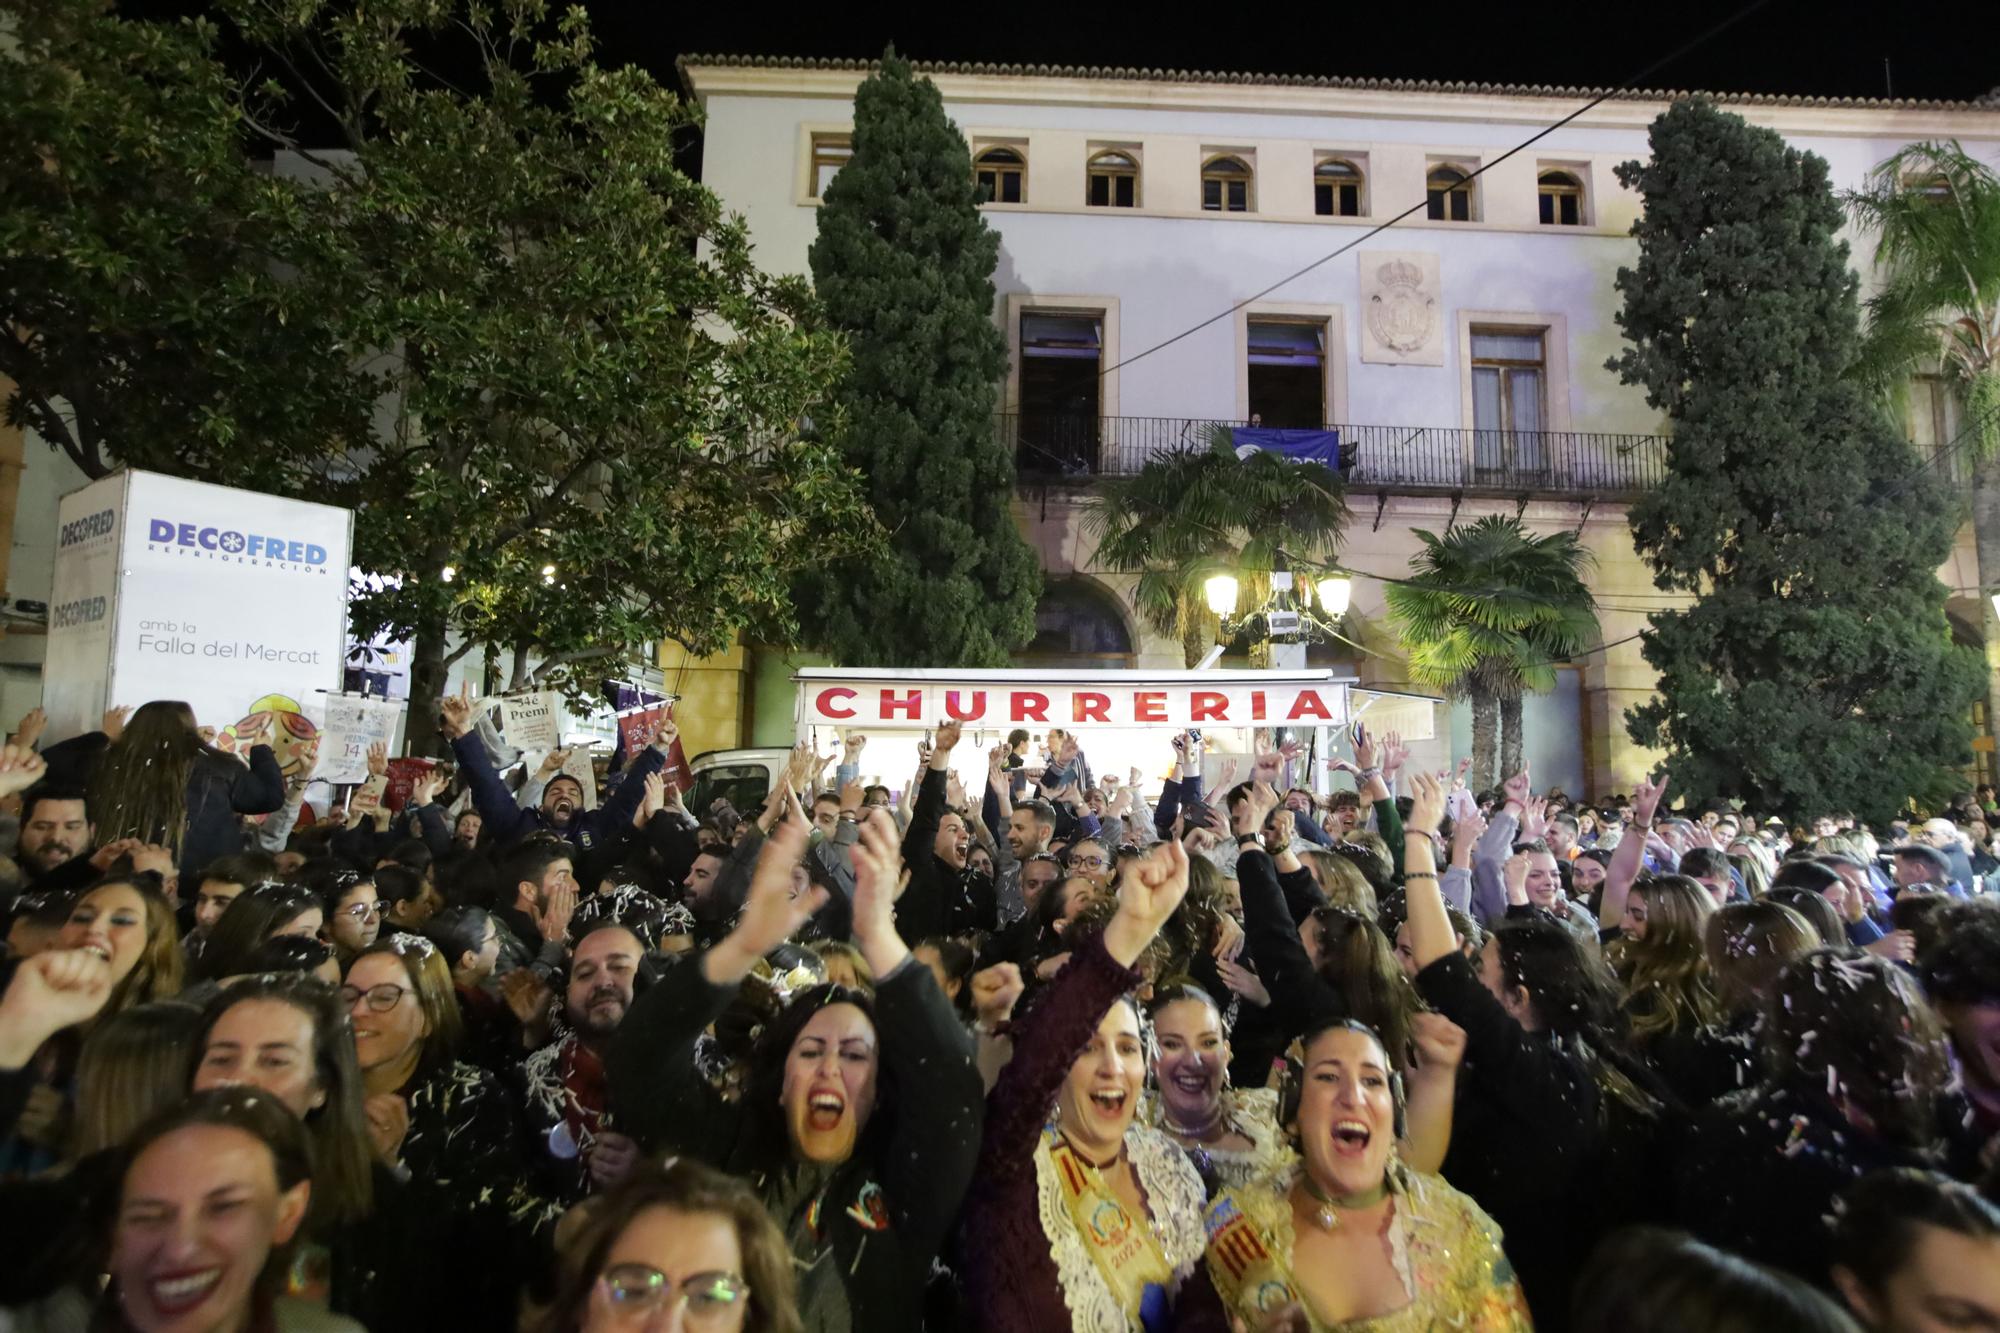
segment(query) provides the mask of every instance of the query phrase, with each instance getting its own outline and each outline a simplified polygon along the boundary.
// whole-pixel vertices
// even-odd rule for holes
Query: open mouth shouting
[[[1093,1113],[1107,1121],[1119,1121],[1124,1117],[1129,1095],[1125,1088],[1098,1088],[1091,1091],[1086,1100],[1087,1105]]]
[[[818,1132],[831,1132],[838,1128],[847,1108],[846,1098],[837,1091],[822,1089],[813,1091],[808,1100],[806,1122],[808,1128]]]
[[[1359,1157],[1365,1154],[1372,1139],[1372,1132],[1364,1122],[1353,1119],[1343,1119],[1335,1123],[1332,1131],[1333,1149],[1336,1154],[1343,1157]]]
[[[1171,1075],[1169,1081],[1182,1094],[1190,1098],[1204,1097],[1211,1091],[1211,1078],[1207,1071],[1196,1066],[1182,1068]]]
[[[220,1283],[223,1273],[219,1266],[173,1272],[150,1278],[147,1283],[147,1294],[150,1302],[159,1313],[169,1318],[177,1317],[194,1310],[204,1302]]]

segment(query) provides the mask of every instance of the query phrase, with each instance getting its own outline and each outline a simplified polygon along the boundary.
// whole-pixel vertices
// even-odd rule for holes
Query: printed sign
[[[409,802],[415,783],[435,767],[435,761],[419,757],[399,757],[388,760],[387,787],[384,799],[391,812],[400,812]]]
[[[545,691],[520,695],[502,696],[499,701],[502,712],[502,733],[508,744],[523,751],[549,751],[560,746],[560,701],[558,693]]]
[[[356,696],[330,696],[324,701],[324,719],[315,778],[337,784],[361,783],[367,779],[367,751],[375,743],[392,746],[405,705]]]
[[[1033,723],[1067,726],[1092,724],[1169,729],[1266,725],[1333,726],[1347,722],[1347,682],[1274,680],[1269,684],[1126,681],[1093,685],[1052,681],[1017,684],[1003,681],[911,681],[907,676],[885,676],[877,680],[850,676],[837,680],[801,678],[804,723],[850,728],[926,726],[947,718],[999,727]]]
[[[321,692],[340,689],[343,668],[351,515],[344,509],[128,470],[73,492],[59,504],[45,692],[52,742],[97,728],[105,708],[171,698],[189,702],[199,722],[219,728],[219,744],[236,748],[236,724],[270,733],[277,717],[298,718]],[[310,740],[287,719],[288,741]]]

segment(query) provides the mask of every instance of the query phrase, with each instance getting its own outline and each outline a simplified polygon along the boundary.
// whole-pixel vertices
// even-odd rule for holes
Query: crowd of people
[[[268,746],[218,750],[183,703],[155,702],[43,750],[35,713],[0,751],[0,791],[13,839],[0,1010],[0,1330],[750,1330],[754,1333],[1519,1330],[2000,1330],[2000,901],[1988,789],[1876,835],[1836,812],[1797,827],[1728,807],[1674,811],[1663,782],[1587,807],[1516,775],[1485,793],[1358,726],[1327,774],[1282,736],[1222,782],[1198,732],[1162,744],[1159,772],[1093,773],[1080,734],[1018,732],[978,759],[944,721],[901,789],[865,779],[867,736],[826,757],[800,747],[758,811],[689,807],[665,777],[672,723],[620,750],[596,806],[558,754],[530,770],[465,694],[441,702],[454,769],[420,779],[399,810],[357,799],[348,818],[304,815],[306,762],[287,775]]]

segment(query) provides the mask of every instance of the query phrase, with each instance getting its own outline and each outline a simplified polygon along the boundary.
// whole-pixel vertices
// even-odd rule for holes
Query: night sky
[[[903,54],[917,59],[1148,66],[1196,70],[1580,85],[1616,84],[1728,15],[1748,7],[1748,0],[1680,0],[1671,4],[1546,4],[1204,5],[1051,5],[795,6],[804,13],[773,18],[779,6],[684,3],[680,0],[586,0],[608,57],[637,60],[668,79],[677,53],[873,57],[892,39]],[[1743,22],[1646,81],[1653,87],[1839,96],[1883,97],[1885,57],[1897,97],[1972,99],[2000,86],[2000,20],[1991,1],[1772,0]]]

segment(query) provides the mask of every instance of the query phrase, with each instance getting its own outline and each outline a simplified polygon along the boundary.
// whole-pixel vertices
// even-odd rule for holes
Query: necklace
[[[1122,1138],[1117,1149],[1108,1159],[1101,1163],[1096,1161],[1078,1145],[1076,1141],[1064,1131],[1060,1131],[1062,1140],[1076,1157],[1097,1172],[1102,1173],[1119,1162],[1125,1156],[1125,1145]]]
[[[1167,1132],[1177,1137],[1199,1140],[1205,1140],[1214,1136],[1224,1127],[1225,1109],[1219,1101],[1214,1112],[1206,1122],[1197,1126],[1184,1126],[1178,1123],[1166,1111],[1163,1102],[1160,1109],[1161,1121]]]
[[[1346,1195],[1333,1195],[1321,1189],[1307,1172],[1301,1171],[1300,1181],[1309,1196],[1319,1205],[1313,1215],[1313,1220],[1322,1230],[1330,1232],[1339,1228],[1339,1212],[1364,1210],[1380,1203],[1389,1193],[1386,1179],[1370,1189]]]

